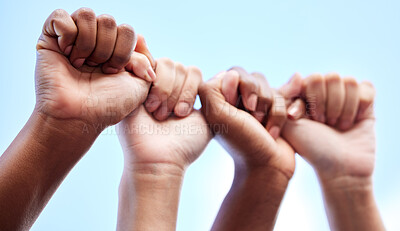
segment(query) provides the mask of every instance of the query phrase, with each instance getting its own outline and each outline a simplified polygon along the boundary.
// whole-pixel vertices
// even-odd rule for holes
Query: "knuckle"
[[[362,85],[368,88],[375,93],[376,90],[374,84],[372,82],[368,81],[364,81],[363,80]]]
[[[158,65],[162,65],[166,67],[171,69],[175,67],[175,65],[174,61],[170,60],[172,59],[167,58],[163,57],[165,58],[161,58],[157,60]]]
[[[206,93],[210,90],[212,89],[212,85],[208,82],[204,82],[200,84],[198,88],[198,92],[201,96],[202,95]]]
[[[341,81],[341,79],[339,75],[340,74],[334,73],[330,73],[325,76],[325,80],[328,84],[331,83],[337,83]]]
[[[197,88],[196,90],[192,89],[185,89],[181,94],[179,98],[179,101],[183,101],[185,102],[192,103],[195,99],[196,94],[197,96]]]
[[[112,29],[116,27],[116,22],[113,16],[105,14],[102,14],[97,17],[98,22],[102,24],[101,25],[107,28]]]
[[[317,74],[313,74],[311,75],[307,78],[307,82],[311,85],[318,85],[322,83],[323,82],[323,78],[321,74],[315,73]]]
[[[178,62],[175,63],[175,68],[176,72],[182,75],[183,74],[185,74],[186,70],[186,69],[183,64],[182,64]]]
[[[85,7],[78,9],[77,14],[80,19],[87,20],[94,20],[95,18],[95,14],[93,10],[89,8]]]
[[[128,37],[133,39],[135,34],[134,30],[132,26],[128,24],[122,24],[118,26],[118,33],[121,33]]]
[[[228,70],[235,70],[245,72],[247,72],[245,69],[239,66],[233,66]]]
[[[179,94],[175,93],[172,93],[168,98],[168,103],[169,103],[173,104],[177,102],[179,98]]]
[[[65,10],[61,9],[57,9],[53,11],[51,15],[51,17],[56,18],[60,18],[68,15],[69,16],[67,12]]]
[[[201,80],[202,78],[202,73],[200,69],[198,67],[194,66],[189,66],[188,68],[188,72],[191,73],[192,78],[195,78],[197,80]]]
[[[253,90],[258,89],[259,84],[253,79],[248,78],[244,78],[241,80],[242,84],[243,84],[249,88]]]
[[[201,69],[196,66],[190,66],[189,65],[188,70],[196,74],[201,76],[202,74]]]
[[[347,77],[343,79],[344,82],[347,87],[357,88],[358,86],[357,80],[355,78],[351,77]]]
[[[166,88],[159,88],[158,93],[158,94],[160,97],[160,98],[164,100],[170,96],[172,92],[172,89]]]
[[[264,74],[263,74],[260,72],[254,72],[252,73],[251,74],[251,75],[257,78],[264,79],[266,79]]]
[[[370,87],[374,88],[374,84],[370,81],[366,80],[365,79],[362,83],[369,86]]]

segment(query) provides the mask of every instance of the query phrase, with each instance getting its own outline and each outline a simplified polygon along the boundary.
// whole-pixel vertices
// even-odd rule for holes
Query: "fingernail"
[[[147,72],[150,77],[152,81],[155,81],[156,77],[156,75],[154,71],[150,65],[147,70]]]
[[[104,73],[111,74],[115,74],[119,72],[119,70],[115,68],[111,67],[104,67],[103,70]]]
[[[275,139],[277,139],[279,137],[280,129],[278,126],[272,126],[269,130],[270,135]]]
[[[345,121],[341,121],[339,125],[339,128],[342,130],[346,130],[350,128],[351,126],[351,122],[346,120]]]
[[[145,106],[149,112],[154,112],[159,106],[161,102],[158,98],[157,100],[156,97],[150,97],[146,100],[145,105]]]
[[[72,50],[72,47],[74,46],[70,45],[68,46],[67,46],[64,52],[66,56],[69,56]]]
[[[162,121],[166,119],[167,119],[170,114],[170,111],[169,113],[167,107],[160,107],[155,113],[154,115],[156,119]]]
[[[86,61],[87,64],[91,66],[98,66],[98,64],[94,62],[90,61]]]
[[[326,118],[325,115],[322,114],[318,116],[318,121],[322,123],[325,123],[326,122]]]
[[[333,126],[334,125],[337,123],[337,119],[336,119],[330,118],[332,119],[328,119],[328,121],[327,121],[329,125]]]
[[[257,110],[256,109],[257,103],[257,95],[253,93],[254,94],[251,94],[248,98],[247,102],[248,110],[253,111]]]
[[[190,106],[189,104],[185,102],[180,102],[182,103],[179,103],[176,109],[177,109],[176,111],[177,115],[182,116],[187,116],[189,114],[190,110]]]
[[[301,117],[301,113],[299,105],[297,103],[293,103],[288,109],[288,115],[289,119],[294,120],[296,120],[300,118]]]
[[[80,68],[83,64],[85,61],[85,59],[83,58],[79,58],[81,59],[77,59],[73,62],[73,66],[76,68]]]

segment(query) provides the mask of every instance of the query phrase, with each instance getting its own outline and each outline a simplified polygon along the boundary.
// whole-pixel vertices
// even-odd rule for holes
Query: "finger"
[[[345,100],[343,108],[341,115],[339,119],[338,128],[342,130],[346,130],[352,127],[353,124],[355,119],[358,108],[359,102],[359,98],[358,85],[355,79],[353,78],[344,78],[343,81],[344,81],[345,91]]]
[[[114,18],[109,15],[101,15],[97,17],[97,33],[96,44],[95,48],[93,52],[87,60],[87,64],[94,66],[104,63],[112,56],[117,36],[117,25]]]
[[[176,74],[175,73],[175,65],[173,61],[167,58],[162,58],[156,61],[156,74],[157,78],[154,82],[147,99],[145,103],[145,106],[148,112],[152,113],[158,109],[162,102],[166,101],[171,94],[174,86],[175,78]]]
[[[325,123],[325,102],[326,92],[324,80],[321,75],[317,74],[314,74],[306,78],[304,82],[305,86],[305,95],[307,102],[307,106],[308,112],[312,119],[313,119],[320,122]]]
[[[202,104],[202,112],[216,137],[221,143],[225,149],[233,152],[242,151],[247,148],[247,154],[254,154],[258,153],[262,150],[267,153],[271,153],[276,152],[277,148],[276,143],[268,133],[266,132],[264,127],[248,113],[244,112],[229,104],[221,92],[221,78],[217,77],[203,83],[202,83],[199,89],[199,93]],[[264,141],[261,143],[254,142],[255,135]],[[229,132],[225,132],[220,129],[222,126],[229,128]],[[244,125],[253,128],[251,129],[243,129]],[[223,76],[227,74],[226,72],[219,74]],[[254,164],[259,165],[259,163],[247,163],[251,165]],[[254,147],[249,149],[248,147]]]
[[[78,30],[73,20],[69,14],[65,10],[60,9],[53,11],[44,24],[41,37],[39,39],[37,46],[37,51],[44,48],[63,53],[67,56],[70,55],[74,43],[78,32]]]
[[[129,72],[133,73],[138,77],[139,77],[149,82],[151,82],[155,80],[156,79],[156,75],[151,66],[150,62],[145,55],[142,54],[137,52],[133,52],[131,56],[130,60],[126,66],[125,65],[125,70]]]
[[[204,115],[207,116],[211,114],[216,114],[220,104],[228,103],[227,102],[222,92],[222,82],[226,75],[237,75],[239,74],[237,72],[232,70],[233,71],[222,71],[218,73],[206,82],[202,82],[199,87],[198,93],[201,101],[202,107],[201,109]],[[227,79],[232,78],[231,76]]]
[[[126,66],[129,61],[132,54],[133,49],[136,44],[136,37],[133,28],[129,25],[123,24],[117,27],[117,36],[115,45],[113,53],[110,59],[104,64],[103,63],[102,69],[104,73],[113,74],[118,72]]]
[[[187,76],[185,82],[183,86],[182,91],[179,97],[178,103],[176,105],[174,110],[176,115],[182,117],[189,115],[193,109],[193,106],[195,102],[199,87],[202,82],[202,74],[200,69],[196,67],[188,67],[187,72]]]
[[[250,111],[255,111],[257,106],[257,93],[259,90],[258,82],[254,81],[254,77],[247,73],[243,68],[239,67],[234,67],[229,70],[234,70],[238,72],[240,77],[239,86],[240,95],[243,97],[243,104],[246,109]]]
[[[376,95],[375,89],[372,83],[365,81],[359,85],[359,108],[358,113],[356,118],[356,122],[369,118],[373,118],[374,116],[374,105],[375,93]]]
[[[297,98],[293,103],[291,103],[287,110],[288,114],[288,118],[292,120],[297,120],[303,117],[306,117],[306,105],[302,99],[301,98]]]
[[[153,57],[150,52],[143,36],[139,34],[137,37],[137,44],[135,50],[135,51],[143,54],[147,57],[151,64],[151,66],[154,70],[155,66],[155,62]]]
[[[239,78],[239,74],[236,70],[232,70],[227,72],[225,76],[223,77],[221,85],[221,91],[227,102],[234,106],[237,106],[238,102],[238,92]]]
[[[77,26],[78,30],[78,34],[70,56],[70,60],[72,64],[75,68],[80,68],[88,57],[90,56],[94,49],[96,44],[97,24],[95,13],[91,9],[87,8],[80,8],[71,15]]]
[[[285,101],[284,97],[278,94],[275,94],[274,97],[272,106],[268,114],[268,116],[266,128],[270,134],[274,139],[278,138],[280,134],[280,132],[287,118],[286,104]]]
[[[186,70],[184,66],[183,65],[179,63],[175,63],[175,74],[174,85],[172,91],[170,95],[164,104],[160,104],[162,105],[153,113],[155,118],[161,121],[161,120],[165,120],[174,110],[173,110],[178,101],[180,95],[182,91],[182,88],[184,84],[186,76]]]
[[[326,115],[327,123],[332,126],[336,124],[339,117],[343,109],[345,97],[345,90],[343,81],[338,74],[333,73],[325,76],[326,92],[327,90],[326,97]]]
[[[263,74],[258,72],[253,72],[251,75],[253,76],[255,80],[258,84],[258,90],[256,93],[257,97],[258,97],[257,101],[257,105],[255,111],[258,115],[266,114],[269,111],[273,101],[273,89],[271,89],[267,80]]]
[[[302,88],[302,83],[303,81],[300,74],[299,73],[295,73],[288,82],[281,87],[278,91],[286,100],[290,100],[288,101],[289,103],[291,102],[293,98],[300,97]]]

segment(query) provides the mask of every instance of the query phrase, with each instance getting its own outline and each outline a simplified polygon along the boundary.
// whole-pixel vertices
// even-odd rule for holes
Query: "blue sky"
[[[395,0],[367,1],[355,0],[319,1],[315,0],[247,1],[106,1],[102,0],[82,1],[75,0],[65,1],[12,1],[0,0],[0,27],[2,31],[0,38],[0,103],[1,109],[0,130],[0,154],[4,151],[24,125],[33,109],[35,100],[34,83],[35,45],[45,19],[54,9],[63,8],[70,13],[83,6],[93,8],[97,14],[107,13],[114,16],[118,23],[128,23],[145,36],[154,57],[169,57],[186,65],[195,65],[201,68],[205,79],[234,65],[240,65],[251,71],[264,72],[272,86],[277,87],[286,82],[295,71],[305,75],[316,72],[323,73],[334,71],[346,76],[353,76],[360,80],[371,80],[377,88],[377,101],[376,105],[377,123],[376,127],[378,148],[376,169],[374,177],[376,198],[388,230],[400,230],[398,215],[400,204],[399,168],[400,158],[395,148],[398,143],[400,126],[398,118],[400,113],[398,101],[400,49],[400,2]],[[105,131],[65,180],[37,221],[32,230],[113,230],[116,226],[118,187],[123,165],[122,152],[113,128]],[[233,171],[232,160],[216,142],[212,142],[200,158],[188,170],[183,187],[178,222],[178,231],[208,230],[231,183]],[[318,183],[313,171],[301,158],[297,158],[297,169],[284,200],[275,230],[328,230]]]

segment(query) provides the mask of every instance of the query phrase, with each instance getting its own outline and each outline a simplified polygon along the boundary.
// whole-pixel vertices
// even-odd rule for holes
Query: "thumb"
[[[309,162],[313,163],[317,160],[321,153],[326,153],[326,150],[333,150],[337,149],[337,145],[340,141],[335,139],[338,139],[337,131],[324,124],[308,119],[303,118],[295,121],[288,120],[282,130],[282,136],[295,150],[299,154]]]
[[[142,54],[146,56],[150,62],[153,69],[155,69],[155,63],[154,59],[149,50],[146,43],[144,38],[142,34],[141,36],[140,33],[137,38],[137,43],[135,49],[135,51]]]
[[[296,97],[300,97],[302,88],[302,83],[303,81],[300,74],[299,73],[295,73],[287,83],[285,84],[278,90],[281,95],[287,100],[291,100]]]
[[[306,112],[306,106],[304,102],[304,101],[297,97],[300,97],[302,93],[302,89],[303,81],[299,73],[295,73],[288,82],[281,87],[278,91],[285,99],[287,108],[288,117],[293,120],[296,120],[304,116]],[[298,98],[295,100],[293,99]]]

